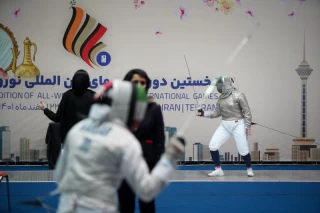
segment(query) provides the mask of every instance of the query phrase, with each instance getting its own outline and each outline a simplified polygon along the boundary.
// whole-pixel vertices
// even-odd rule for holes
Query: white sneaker
[[[253,171],[250,167],[250,169],[247,169],[247,176],[249,177],[253,177],[254,175]]]
[[[218,169],[216,169],[212,172],[207,175],[213,177],[216,176],[224,176],[223,170],[220,168]]]

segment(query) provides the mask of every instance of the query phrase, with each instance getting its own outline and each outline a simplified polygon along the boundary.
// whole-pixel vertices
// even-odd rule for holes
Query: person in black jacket
[[[60,123],[60,132],[61,142],[63,143],[69,130],[71,129],[71,127],[81,120],[83,117],[88,115],[93,99],[95,92],[89,89],[90,83],[90,78],[88,74],[85,70],[78,70],[74,75],[72,81],[72,88],[64,93],[60,102],[58,109],[56,113],[53,112],[47,108],[46,104],[41,101],[40,103],[40,107],[44,112],[47,117],[54,122]]]
[[[147,111],[145,117],[140,126],[134,133],[135,137],[140,141],[144,157],[148,165],[150,171],[152,170],[160,158],[165,149],[165,145],[164,123],[161,108],[158,104],[156,104],[152,97],[148,97],[148,106]],[[119,211],[122,213],[134,213],[135,209],[135,197],[136,197],[134,193],[126,181],[123,181],[118,191],[119,205]],[[147,92],[151,84],[151,81],[145,71],[138,69],[134,69],[129,71],[124,78],[125,81],[131,81],[141,85],[146,88]],[[155,213],[155,199],[147,203],[139,200],[140,213]]]

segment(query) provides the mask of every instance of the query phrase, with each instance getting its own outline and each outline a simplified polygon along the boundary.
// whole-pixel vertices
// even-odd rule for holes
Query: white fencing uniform
[[[102,123],[97,121],[98,117],[103,120],[108,112],[108,107],[100,105],[93,105],[88,118],[81,121],[70,130],[67,136],[63,152],[59,158],[55,172],[54,177],[58,185],[58,190],[61,194],[58,210],[57,213],[85,213],[113,213],[117,212],[116,190],[125,178],[136,194],[143,200],[147,202],[153,199],[167,184],[171,174],[174,169],[174,161],[164,154],[154,169],[150,173],[146,163],[143,158],[140,144],[130,131],[122,125],[111,122]]]
[[[217,169],[211,173],[207,174],[210,176],[223,176],[224,174],[220,167],[220,163],[219,150],[221,146],[233,136],[236,142],[238,151],[243,158],[246,164],[248,176],[252,177],[254,175],[252,171],[251,164],[251,157],[249,152],[248,139],[247,129],[251,128],[252,122],[252,117],[249,105],[246,98],[244,94],[234,88],[232,84],[233,79],[229,77],[220,76],[216,84],[218,92],[221,93],[216,104],[216,109],[212,112],[205,112],[202,108],[198,109],[198,116],[202,116],[208,118],[215,119],[213,118],[223,117],[220,125],[213,135],[209,144],[210,153]]]
[[[213,112],[205,112],[203,116],[209,118],[213,118],[222,117],[222,121],[219,127],[214,134],[210,142],[209,147],[211,151],[216,151],[233,135],[235,139],[239,153],[243,156],[249,153],[246,129],[251,127],[252,118],[250,109],[244,94],[234,89],[231,94],[227,97],[223,99],[220,97],[216,105],[216,110]]]
[[[239,154],[243,156],[247,155],[249,153],[247,136],[245,127],[245,123],[243,119],[239,120],[233,121],[225,121],[223,120],[218,128],[215,132],[209,144],[209,148],[212,152],[213,151],[219,150],[222,145],[226,142],[233,136],[235,140]]]

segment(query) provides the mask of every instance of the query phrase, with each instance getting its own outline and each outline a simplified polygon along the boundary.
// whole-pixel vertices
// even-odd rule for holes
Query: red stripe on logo
[[[82,54],[81,54],[83,59],[89,66],[93,67],[90,62],[89,59],[89,53],[90,51],[93,47],[100,39],[105,33],[107,30],[107,28],[101,25],[98,31],[94,34],[83,49]]]

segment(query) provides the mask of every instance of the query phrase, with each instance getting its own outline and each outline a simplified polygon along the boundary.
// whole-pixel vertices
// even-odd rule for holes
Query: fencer
[[[197,115],[203,117],[214,119],[215,118],[222,117],[222,121],[212,137],[209,146],[212,159],[215,165],[215,170],[207,175],[212,176],[223,176],[224,174],[220,164],[219,149],[225,143],[233,136],[235,140],[239,154],[242,156],[247,168],[247,175],[252,178],[254,175],[251,165],[251,158],[248,143],[248,135],[251,135],[251,129],[252,115],[246,96],[241,92],[232,86],[233,78],[225,76],[219,76],[216,85],[217,90],[220,94],[217,101],[215,111],[211,112],[202,110],[203,108],[198,108]]]
[[[117,213],[117,198],[116,194],[121,182],[125,179],[136,194],[143,200],[147,202],[155,198],[160,191],[167,185],[171,175],[175,169],[175,165],[180,153],[184,151],[185,142],[184,138],[175,135],[171,138],[169,144],[158,163],[150,173],[147,164],[143,158],[141,146],[139,142],[132,133],[139,125],[144,117],[147,105],[147,97],[145,89],[131,82],[115,80],[105,84],[100,92],[97,92],[94,97],[96,101],[92,106],[89,113],[89,117],[76,124],[69,132],[67,136],[63,152],[58,160],[57,166],[54,173],[54,177],[57,183],[57,191],[61,194],[57,213],[99,213]]]

